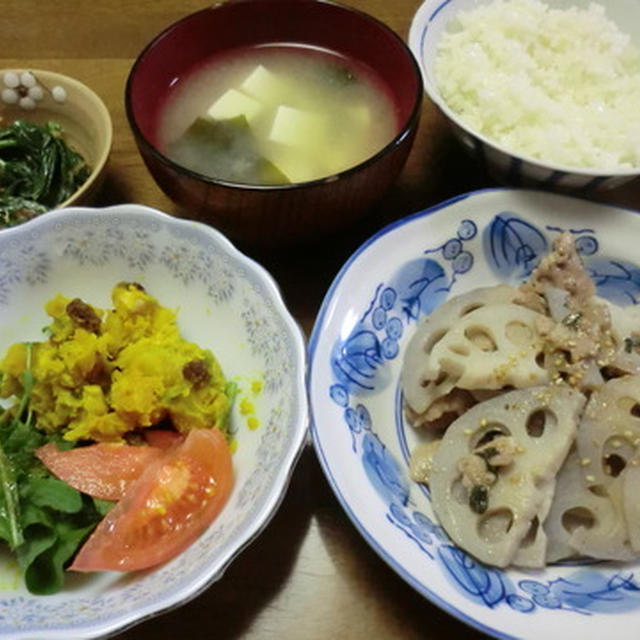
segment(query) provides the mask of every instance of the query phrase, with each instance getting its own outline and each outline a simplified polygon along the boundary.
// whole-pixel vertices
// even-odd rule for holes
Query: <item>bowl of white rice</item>
[[[602,4],[585,0],[425,0],[414,16],[409,33],[409,46],[421,67],[426,94],[446,116],[466,150],[475,156],[494,178],[509,184],[585,192],[616,187],[640,175],[640,2],[636,0],[601,0]]]

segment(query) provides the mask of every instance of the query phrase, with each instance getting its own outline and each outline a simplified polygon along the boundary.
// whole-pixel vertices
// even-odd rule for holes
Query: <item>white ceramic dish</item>
[[[439,38],[461,10],[469,10],[479,4],[486,4],[491,0],[424,0],[413,17],[408,38],[408,44],[422,71],[425,92],[443,113],[452,127],[453,132],[464,148],[495,178],[501,182],[515,186],[534,186],[575,192],[614,188],[637,177],[640,173],[638,169],[611,171],[601,171],[589,169],[577,169],[543,162],[525,155],[516,153],[493,141],[464,124],[441,97],[435,79],[433,67]],[[599,4],[606,5],[607,15],[619,25],[620,29],[631,36],[636,45],[640,47],[640,22],[637,18],[638,6],[637,0],[608,0]],[[545,0],[546,4],[555,8],[566,9],[573,6],[586,8],[592,0]]]
[[[336,277],[324,301],[310,340],[309,391],[314,445],[328,480],[352,521],[370,545],[406,581],[435,604],[474,627],[500,638],[560,639],[569,635],[584,640],[604,637],[614,629],[618,640],[637,638],[640,621],[640,564],[611,563],[553,566],[542,571],[500,570],[482,566],[454,545],[438,525],[425,488],[409,481],[408,456],[417,440],[415,430],[404,423],[399,375],[405,348],[419,319],[449,297],[480,286],[523,280],[549,248],[551,240],[562,230],[570,230],[601,295],[622,305],[640,302],[640,261],[637,248],[640,226],[638,212],[545,192],[511,189],[495,189],[466,194],[397,222],[380,231],[355,252]]]
[[[138,281],[164,305],[178,309],[178,322],[184,337],[214,351],[228,377],[240,385],[238,401],[247,396],[254,406],[259,428],[251,430],[245,417],[235,407],[231,422],[239,446],[233,457],[236,479],[231,499],[209,529],[188,550],[158,569],[132,574],[69,575],[68,587],[54,596],[31,596],[24,588],[14,562],[0,554],[0,638],[92,638],[106,635],[193,598],[218,578],[236,555],[261,532],[278,507],[305,440],[308,418],[305,384],[305,349],[301,331],[286,309],[274,280],[264,269],[235,249],[220,233],[204,225],[175,218],[138,205],[121,205],[104,209],[74,208],[52,211],[18,227],[0,232],[0,353],[15,341],[42,339],[41,328],[49,323],[42,305],[58,292],[85,300],[103,308],[110,306],[109,291],[120,281]],[[264,389],[256,396],[251,390],[251,382],[261,380]]]

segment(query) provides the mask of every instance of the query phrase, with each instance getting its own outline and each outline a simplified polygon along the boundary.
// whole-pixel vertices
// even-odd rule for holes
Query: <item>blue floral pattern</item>
[[[521,280],[526,278],[536,266],[540,258],[548,252],[548,242],[544,234],[534,225],[509,212],[505,212],[497,215],[487,227],[484,233],[484,250],[491,266],[498,277],[503,280]]]
[[[469,599],[490,608],[505,606],[518,613],[529,614],[540,609],[556,609],[580,615],[625,611],[640,607],[640,580],[632,571],[615,571],[609,575],[581,566],[564,578],[549,581],[528,579],[513,583],[506,572],[482,565],[452,543],[442,528],[411,502],[406,467],[395,459],[378,435],[374,417],[367,408],[368,398],[398,381],[391,378],[387,364],[399,355],[399,342],[409,327],[442,302],[473,267],[478,255],[499,281],[517,283],[530,275],[559,233],[567,230],[574,235],[577,248],[601,296],[621,304],[636,304],[640,299],[640,268],[635,264],[601,255],[599,242],[593,228],[567,229],[551,226],[542,227],[509,210],[494,215],[480,230],[475,221],[462,220],[454,236],[437,246],[425,248],[421,256],[407,261],[385,282],[380,282],[372,293],[369,304],[346,338],[335,343],[331,355],[332,384],[328,395],[340,409],[351,438],[352,450],[359,458],[369,482],[386,506],[386,518],[423,552],[425,558],[439,565],[451,584]],[[401,393],[396,392],[396,430],[406,463],[407,449],[402,421]]]

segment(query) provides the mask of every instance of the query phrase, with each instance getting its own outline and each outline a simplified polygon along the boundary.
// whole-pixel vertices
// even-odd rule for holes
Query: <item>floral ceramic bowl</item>
[[[42,339],[42,329],[48,322],[42,305],[58,292],[106,307],[112,286],[121,281],[139,281],[162,305],[177,309],[178,324],[184,337],[215,352],[228,378],[238,383],[239,392],[232,417],[232,430],[238,445],[233,457],[236,481],[229,502],[208,530],[181,555],[154,570],[131,574],[69,574],[64,591],[52,596],[33,596],[22,585],[22,578],[9,554],[0,555],[0,638],[91,638],[105,635],[185,601],[219,578],[232,559],[263,530],[280,502],[305,439],[307,424],[307,404],[304,382],[305,354],[302,333],[285,307],[275,282],[263,268],[236,250],[222,235],[202,224],[179,220],[140,205],[122,205],[103,209],[71,208],[43,214],[34,220],[0,234],[0,353],[12,342]],[[243,412],[238,408],[244,398]]]
[[[640,215],[633,211],[539,191],[496,189],[466,194],[390,225],[366,242],[343,267],[328,292],[311,337],[308,386],[315,446],[326,476],[353,523],[376,551],[402,578],[435,604],[474,627],[500,638],[560,639],[570,635],[581,638],[603,638],[615,624],[616,638],[635,639],[640,621],[640,563],[560,564],[541,570],[494,569],[478,563],[449,539],[434,515],[427,488],[409,480],[409,455],[418,441],[417,431],[404,422],[399,374],[406,346],[419,320],[450,297],[480,286],[519,282],[529,274],[561,231],[570,231],[601,296],[624,306],[640,302],[640,265],[635,238],[640,234]]]

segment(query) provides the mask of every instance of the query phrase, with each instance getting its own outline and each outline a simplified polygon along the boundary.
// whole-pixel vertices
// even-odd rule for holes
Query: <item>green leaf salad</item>
[[[53,440],[59,448],[72,446],[56,436],[52,437],[36,429],[33,414],[29,407],[29,399],[33,383],[32,375],[28,367],[22,377],[23,392],[19,403],[9,410],[0,409],[0,536],[15,554],[24,572],[25,582],[30,592],[37,594],[53,594],[63,586],[65,565],[114,503],[90,498],[52,475],[34,454],[36,449]]]

